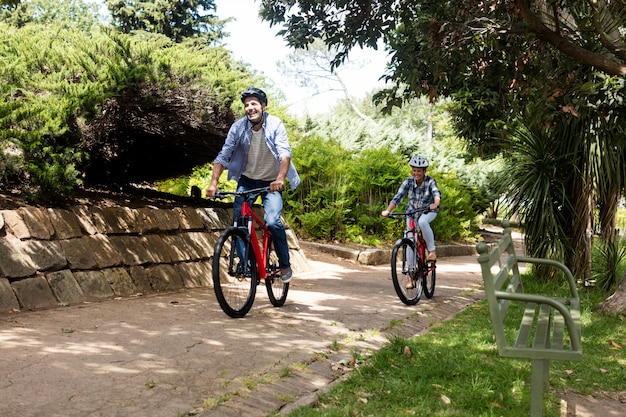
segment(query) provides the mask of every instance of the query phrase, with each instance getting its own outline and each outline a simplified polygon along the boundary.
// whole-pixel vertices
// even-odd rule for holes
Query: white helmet
[[[413,156],[410,160],[409,164],[413,167],[422,168],[426,168],[430,165],[426,157],[422,156]]]

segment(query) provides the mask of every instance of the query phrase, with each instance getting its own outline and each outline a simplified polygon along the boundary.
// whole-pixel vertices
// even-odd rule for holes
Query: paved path
[[[348,359],[353,348],[365,353],[383,346],[389,333],[410,336],[424,332],[435,322],[447,319],[481,297],[479,268],[474,256],[440,258],[435,297],[430,300],[423,298],[417,306],[404,306],[395,295],[387,266],[365,266],[319,253],[307,253],[312,270],[296,274],[285,307],[275,308],[270,305],[263,287],[258,288],[256,303],[244,319],[230,319],[220,309],[211,290],[198,290],[118,300],[32,313],[21,313],[0,317],[0,416],[64,416],[153,416],[264,416],[281,408],[283,413],[314,397],[315,391],[324,388],[343,374],[342,359]],[[339,343],[344,347],[338,353],[330,347]],[[202,407],[214,403],[219,405],[211,408]]]

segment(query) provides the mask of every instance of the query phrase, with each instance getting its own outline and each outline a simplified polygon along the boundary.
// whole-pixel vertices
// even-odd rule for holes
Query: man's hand
[[[272,182],[271,182],[269,187],[271,192],[281,191],[283,190],[284,182],[285,181],[280,180],[276,180]]]
[[[210,185],[206,188],[205,193],[207,197],[214,197],[218,190],[218,187],[214,185]]]

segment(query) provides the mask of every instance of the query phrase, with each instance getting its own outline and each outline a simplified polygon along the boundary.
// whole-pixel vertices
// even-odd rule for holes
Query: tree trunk
[[[626,270],[623,276],[621,284],[618,288],[617,291],[608,298],[602,303],[599,306],[598,310],[603,314],[609,315],[620,314],[626,314]]]
[[[585,280],[589,280],[591,276],[591,268],[592,228],[591,224],[593,205],[593,190],[592,183],[589,178],[581,177],[577,177],[573,187],[574,211],[571,217],[572,227],[570,237],[572,241],[572,253],[568,254],[568,258],[566,264],[569,266],[574,277]]]
[[[615,233],[616,221],[616,216],[618,208],[620,196],[620,191],[618,187],[617,189],[608,191],[607,195],[600,196],[599,207],[600,236],[605,241],[612,239]]]

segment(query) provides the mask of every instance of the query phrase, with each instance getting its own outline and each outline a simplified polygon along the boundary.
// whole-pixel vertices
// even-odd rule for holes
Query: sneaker
[[[289,267],[281,269],[281,280],[283,283],[287,283],[291,281],[293,273],[291,267]]]
[[[437,258],[436,251],[433,251],[429,253],[427,257],[427,261],[435,261]]]

